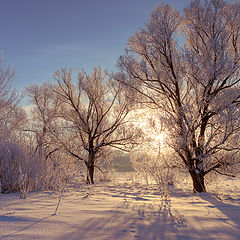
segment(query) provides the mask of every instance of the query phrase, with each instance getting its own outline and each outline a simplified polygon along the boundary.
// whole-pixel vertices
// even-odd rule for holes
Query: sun
[[[164,142],[164,137],[165,139],[164,134],[162,131],[159,135],[153,135],[153,137],[154,141],[160,144],[163,144]]]
[[[156,152],[159,152],[161,149],[161,151],[166,149],[167,147],[166,139],[167,135],[166,133],[162,131],[161,133],[154,135],[153,133],[151,137],[152,138],[152,142],[150,143],[152,147],[152,150]]]
[[[133,114],[133,119],[135,119],[135,124],[137,128],[141,129],[142,133],[144,136],[145,142],[143,145],[152,152],[159,152],[159,151],[167,148],[167,138],[168,136],[166,131],[164,131],[163,127],[156,112],[150,110],[146,111],[146,109],[140,109],[142,110],[137,109]]]
[[[161,148],[166,147],[166,142],[167,134],[160,126],[158,127],[155,126],[154,128],[150,126],[149,126],[147,122],[142,122],[141,125],[140,125],[144,135],[145,135],[149,145],[153,148],[159,149],[161,146]]]

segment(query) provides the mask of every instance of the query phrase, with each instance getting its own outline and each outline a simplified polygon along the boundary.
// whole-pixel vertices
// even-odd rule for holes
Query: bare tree
[[[32,105],[31,114],[30,114],[28,126],[25,127],[25,132],[27,132],[34,140],[30,147],[32,146],[32,154],[36,156],[36,165],[38,165],[38,173],[35,175],[39,175],[38,179],[41,179],[42,188],[49,189],[49,188],[54,189],[60,184],[63,177],[61,176],[71,171],[72,175],[74,172],[70,167],[71,161],[62,150],[62,146],[57,142],[55,140],[49,128],[50,124],[53,130],[54,126],[58,126],[57,119],[58,114],[60,106],[60,102],[56,95],[52,89],[53,85],[49,83],[43,83],[41,86],[37,85],[32,85],[26,88],[26,94],[29,98]]]
[[[53,85],[49,83],[45,83],[41,86],[37,85],[32,85],[26,88],[26,95],[30,98],[30,102],[33,106],[31,113],[31,119],[32,123],[30,127],[26,131],[30,131],[35,134],[36,143],[36,147],[35,151],[38,151],[39,155],[44,156],[42,157],[47,158],[51,152],[57,151],[58,147],[54,145],[51,138],[50,133],[47,128],[50,124],[53,125],[52,122],[56,121],[57,117],[58,109],[60,107],[60,103],[58,99],[52,90]]]
[[[226,175],[230,167],[235,164],[239,150],[239,119],[240,77],[239,73],[240,61],[239,51],[240,43],[239,35],[240,31],[240,2],[233,3],[222,0],[195,0],[185,9],[182,15],[170,5],[162,4],[155,8],[144,28],[129,39],[125,55],[120,57],[118,65],[122,70],[122,74],[116,74],[115,78],[127,87],[129,96],[138,97],[138,101],[158,109],[160,120],[168,134],[169,144],[178,154],[191,175],[193,182],[193,190],[199,192],[206,191],[204,180],[205,175],[213,171]]]
[[[15,171],[14,167],[19,168],[15,164],[14,159],[18,157],[18,146],[17,148],[20,127],[26,122],[26,114],[23,109],[20,108],[19,105],[21,99],[16,90],[13,86],[13,80],[15,73],[10,70],[9,66],[5,66],[2,61],[2,59],[0,56],[0,147],[1,151],[0,162],[0,181],[2,186],[2,190],[12,190],[14,183],[13,183],[15,176]],[[16,156],[13,155],[15,150]]]
[[[22,123],[26,117],[24,111],[18,107],[19,104],[21,99],[16,90],[13,86],[13,80],[15,73],[11,71],[9,66],[5,66],[3,62],[1,56],[0,59],[0,122],[1,126],[4,126],[11,130],[18,128]]]
[[[131,125],[129,122],[128,115],[130,111],[130,104],[122,92],[119,84],[111,80],[105,72],[100,68],[94,68],[92,75],[88,75],[84,70],[78,73],[78,81],[76,86],[72,80],[72,70],[61,69],[55,73],[54,77],[58,84],[54,87],[54,91],[57,95],[61,102],[61,108],[58,121],[62,124],[56,130],[52,130],[53,135],[62,145],[68,153],[79,161],[83,161],[87,168],[87,183],[94,183],[94,169],[101,167],[97,164],[102,160],[106,163],[106,159],[111,152],[111,147],[124,150],[129,149],[132,145],[135,134]]]

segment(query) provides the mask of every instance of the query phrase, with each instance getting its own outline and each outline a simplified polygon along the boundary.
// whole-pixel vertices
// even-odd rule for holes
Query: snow
[[[213,192],[216,188],[213,184],[210,193],[206,193],[196,194],[191,191],[189,179],[185,179],[174,187],[172,186],[170,190],[170,196],[163,197],[155,185],[147,186],[134,182],[131,178],[119,179],[111,183],[92,186],[83,186],[78,189],[69,188],[65,192],[56,215],[54,214],[59,197],[58,193],[50,192],[31,192],[26,199],[19,199],[19,193],[7,194],[0,194],[0,239],[19,240],[38,240],[42,239],[61,240],[69,239],[80,240],[105,240],[116,239],[129,240],[133,239],[150,240],[178,239],[182,240],[203,239],[220,239],[235,240],[240,239],[240,179],[232,180],[224,179],[220,184],[217,195]]]

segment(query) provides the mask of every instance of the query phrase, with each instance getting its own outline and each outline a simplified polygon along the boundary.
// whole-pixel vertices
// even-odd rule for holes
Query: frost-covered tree
[[[23,109],[19,107],[20,98],[16,90],[13,86],[14,71],[13,73],[9,67],[4,65],[0,57],[0,178],[2,190],[10,191],[15,188],[15,178],[18,176],[15,173],[19,167],[16,163],[14,159],[18,158],[20,150],[17,148],[19,137],[19,131],[21,127],[26,121],[26,115]]]
[[[56,121],[58,110],[60,103],[58,99],[52,90],[53,86],[49,83],[45,83],[41,86],[37,85],[32,85],[26,88],[26,94],[29,98],[32,105],[31,114],[31,125],[27,130],[35,135],[36,143],[36,147],[35,151],[37,151],[43,158],[47,158],[51,152],[57,151],[58,147],[52,141],[50,132],[48,131],[48,127],[52,122]]]
[[[128,43],[125,55],[120,57],[118,64],[123,73],[114,75],[116,79],[128,87],[128,94],[144,104],[158,109],[160,120],[168,136],[168,143],[177,153],[192,177],[194,191],[201,192],[206,191],[204,177],[209,173],[213,171],[223,174],[227,174],[231,167],[236,164],[239,147],[240,113],[239,109],[240,91],[240,74],[239,70],[240,64],[240,1],[234,3],[221,0],[193,0],[185,10],[182,15],[169,4],[161,4],[154,9],[145,27],[131,37]]]
[[[72,70],[61,69],[55,72],[54,77],[57,81],[57,85],[53,89],[61,103],[61,108],[58,115],[58,120],[60,124],[58,128],[52,129],[52,132],[56,139],[70,155],[79,161],[83,161],[87,168],[87,183],[94,183],[94,169],[100,167],[99,162],[103,160],[105,164],[108,156],[111,152],[111,148],[123,149],[124,150],[129,149],[133,143],[133,139],[136,134],[128,121],[128,115],[130,111],[130,105],[122,91],[120,84],[115,82],[100,68],[95,68],[90,76],[84,70],[78,73],[78,78],[76,86],[72,79]]]
[[[27,132],[28,138],[32,138],[28,145],[31,149],[31,154],[36,156],[34,164],[38,166],[38,171],[36,172],[36,176],[39,180],[39,184],[41,184],[43,189],[54,189],[60,185],[62,180],[64,180],[64,175],[69,175],[70,178],[76,172],[72,169],[75,168],[76,170],[76,166],[73,166],[71,159],[65,154],[63,150],[61,145],[56,141],[52,135],[53,128],[59,126],[60,123],[57,122],[57,117],[59,113],[60,102],[56,95],[53,91],[53,85],[49,83],[44,83],[40,86],[36,84],[30,86],[26,88],[26,94],[29,98],[31,105],[31,111],[28,124],[25,128],[25,132]],[[51,126],[51,130],[50,131],[49,126]]]
[[[26,118],[25,112],[19,107],[20,99],[20,97],[16,90],[13,86],[13,80],[15,73],[11,71],[9,66],[5,66],[3,62],[1,56],[0,59],[0,129],[3,129],[8,128],[8,130],[13,131],[23,124]]]

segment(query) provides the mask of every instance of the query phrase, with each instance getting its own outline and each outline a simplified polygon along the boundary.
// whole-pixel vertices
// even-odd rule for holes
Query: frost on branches
[[[0,192],[10,192],[15,190],[19,188],[19,184],[18,177],[19,177],[18,166],[23,155],[23,151],[20,149],[19,142],[19,138],[18,131],[21,127],[26,121],[26,117],[25,113],[19,106],[20,98],[16,90],[13,86],[12,81],[14,77],[14,72],[11,71],[9,67],[4,65],[0,56],[0,187],[1,185]]]
[[[240,59],[239,51],[240,43],[239,35],[240,29],[240,2],[233,3],[222,0],[197,0],[192,2],[184,11],[182,15],[169,4],[161,4],[155,8],[144,28],[130,38],[126,50],[126,54],[119,58],[118,65],[122,72],[115,75],[116,79],[124,85],[129,96],[149,107],[157,108],[160,120],[170,139],[169,144],[179,156],[192,178],[194,191],[199,192],[206,191],[204,179],[207,174],[213,171],[221,174],[234,175],[233,168],[239,162],[239,147],[240,113],[239,109],[240,91],[239,85],[240,79],[239,69]]]
[[[84,70],[78,73],[78,80],[76,86],[72,79],[72,70],[63,69],[56,71],[54,77],[57,83],[53,88],[53,90],[60,102],[60,106],[58,112],[58,119],[57,126],[50,125],[48,126],[56,142],[60,144],[67,153],[78,161],[82,162],[86,165],[87,171],[87,183],[94,184],[94,172],[96,168],[101,170],[101,165],[108,165],[108,159],[112,159],[112,148],[124,150],[130,149],[134,142],[135,137],[137,133],[129,122],[128,115],[131,109],[131,105],[123,93],[120,84],[114,81],[100,68],[94,68],[92,74],[88,75]]]

